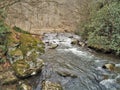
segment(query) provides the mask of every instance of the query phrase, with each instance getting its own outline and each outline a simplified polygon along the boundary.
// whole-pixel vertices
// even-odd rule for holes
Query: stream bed
[[[120,59],[112,56],[110,55],[100,54],[86,47],[83,47],[76,44],[71,44],[72,40],[80,40],[82,39],[78,36],[70,33],[58,33],[60,34],[54,33],[47,33],[49,34],[45,34],[43,40],[46,46],[46,49],[45,54],[41,55],[40,58],[44,60],[45,64],[45,65],[42,70],[38,75],[32,77],[28,80],[27,80],[31,85],[33,88],[33,90],[42,90],[41,87],[42,82],[46,80],[49,81],[61,84],[61,85],[63,88],[63,90],[120,90]],[[102,66],[107,63],[114,63],[116,67],[117,68],[113,71],[107,70],[108,69],[103,69]],[[56,46],[52,48],[51,47],[51,46]]]
[[[72,39],[76,39],[80,40],[81,38],[76,35],[68,33],[64,34],[66,33],[57,34],[45,34],[43,40],[46,44],[46,53],[41,56],[40,58],[41,58],[46,62],[41,74],[42,74],[39,78],[40,81],[39,82],[35,89],[36,90],[40,90],[40,84],[42,80],[48,80],[54,82],[60,83],[62,85],[63,89],[64,90],[120,90],[120,63],[119,58],[113,58],[113,57],[109,55],[107,57],[107,55],[95,53],[95,52],[87,48],[81,47],[75,44],[73,45],[71,44],[72,40]],[[117,66],[116,70],[112,71],[100,68],[107,63],[113,63]],[[55,49],[49,49],[49,44],[53,43],[51,44],[56,44],[59,46]]]

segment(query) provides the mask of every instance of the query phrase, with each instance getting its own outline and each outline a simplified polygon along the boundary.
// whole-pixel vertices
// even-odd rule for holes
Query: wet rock
[[[67,77],[77,78],[78,77],[76,73],[71,70],[67,69],[60,69],[56,70],[56,71],[60,76]]]
[[[42,84],[42,90],[63,90],[61,85],[57,83],[53,83],[49,81],[43,81]]]
[[[79,41],[78,45],[84,47],[85,45],[85,43],[81,41]]]
[[[71,44],[76,45],[74,44],[78,44],[78,40],[76,39],[72,39],[71,42]]]
[[[8,70],[4,72],[0,72],[0,82],[2,82],[2,84],[8,84],[15,83],[18,79],[14,74],[13,70]]]
[[[42,67],[44,64],[43,60],[39,59],[35,61],[22,60],[18,60],[12,64],[14,71],[15,69],[15,74],[19,77],[23,78],[34,75],[41,71]]]
[[[104,69],[107,69],[111,71],[114,71],[115,67],[115,64],[111,63],[107,63],[109,64],[105,64],[101,67]]]
[[[53,43],[49,45],[49,49],[54,49],[58,47],[58,44]]]

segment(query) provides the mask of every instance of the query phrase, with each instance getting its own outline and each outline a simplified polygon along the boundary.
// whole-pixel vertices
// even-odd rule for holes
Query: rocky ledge
[[[44,61],[38,57],[43,53],[44,53],[44,43],[38,38],[34,37],[30,34],[29,33],[21,32],[22,30],[17,31],[15,30],[10,30],[9,33],[4,35],[5,36],[5,40],[4,42],[3,42],[4,37],[3,36],[0,40],[1,43],[2,41],[3,43],[0,44],[5,47],[5,51],[4,48],[0,47],[1,53],[0,51],[1,56],[0,60],[5,59],[3,63],[5,63],[5,64],[0,63],[0,82],[2,82],[2,84],[8,84],[13,82],[13,83],[17,81],[21,78],[25,78],[29,76],[35,75],[41,71],[43,65],[44,67]],[[6,64],[5,60],[6,62],[7,60],[8,64]],[[4,43],[5,42],[6,41],[6,43]]]

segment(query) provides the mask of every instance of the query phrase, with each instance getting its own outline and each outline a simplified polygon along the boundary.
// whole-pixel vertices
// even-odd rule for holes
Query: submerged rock
[[[74,71],[67,69],[59,69],[55,71],[61,76],[66,77],[78,78],[76,77],[78,77],[76,73]]]
[[[61,85],[57,83],[53,83],[49,81],[43,81],[42,84],[42,90],[63,90]]]

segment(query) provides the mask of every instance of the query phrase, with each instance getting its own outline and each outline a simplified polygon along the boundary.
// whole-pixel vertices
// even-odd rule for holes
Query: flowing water
[[[80,45],[72,45],[71,42],[73,38],[76,39],[80,40],[82,39],[78,36],[73,34],[67,33],[61,33],[59,34],[55,33],[53,34],[45,34],[44,38],[43,39],[46,45],[46,50],[45,54],[41,55],[40,58],[41,58],[45,61],[45,65],[43,68],[41,73],[36,76],[33,76],[29,81],[32,86],[33,86],[33,90],[41,90],[41,84],[43,80],[48,80],[52,82],[56,82],[61,84],[63,88],[63,90],[120,90],[120,59],[118,58],[113,57],[109,55],[102,54],[96,53],[90,49],[83,47],[78,46]],[[113,63],[115,64],[117,68],[113,71],[106,70],[101,68],[105,63]],[[51,44],[57,44],[58,46],[57,48],[53,49],[49,49]]]
[[[41,56],[40,58],[42,58],[45,62],[45,66],[42,71],[39,78],[36,80],[38,80],[37,85],[34,89],[36,90],[40,90],[41,88],[41,81],[44,80],[48,80],[54,82],[60,83],[62,86],[64,90],[120,90],[120,59],[118,58],[113,58],[113,57],[109,55],[109,56],[103,54],[99,54],[95,53],[91,50],[90,49],[81,47],[77,45],[72,45],[71,42],[72,41],[71,37],[74,38],[81,40],[79,39],[81,38],[73,34],[65,33],[67,34],[62,33],[60,34],[45,34],[44,39],[43,39],[46,44],[46,53]],[[112,63],[116,64],[116,70],[112,71],[107,70],[100,68],[106,63]],[[49,49],[49,44],[52,44],[58,44],[59,46],[55,49]]]

